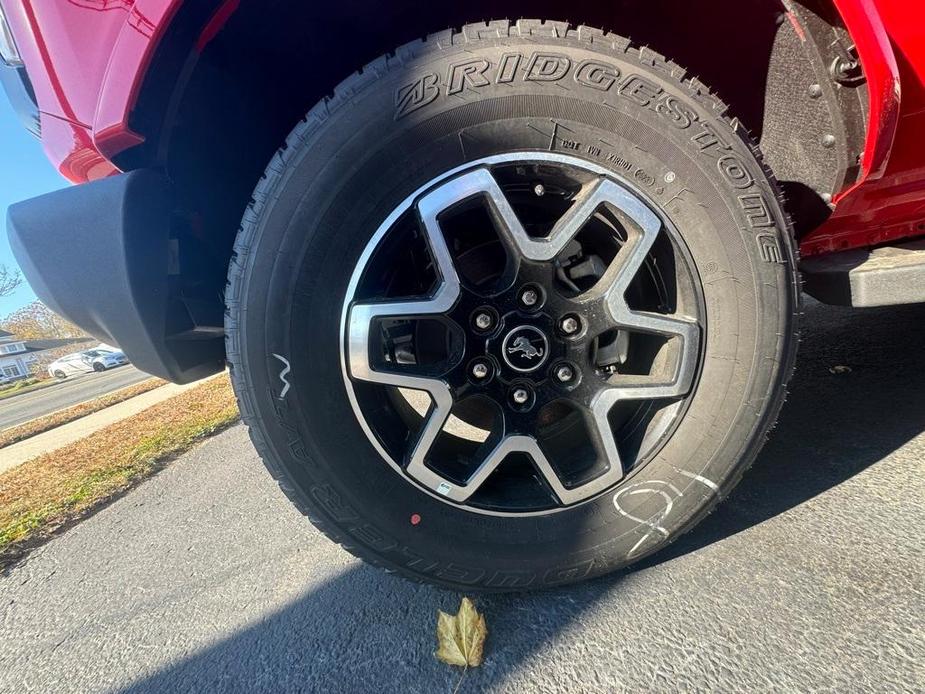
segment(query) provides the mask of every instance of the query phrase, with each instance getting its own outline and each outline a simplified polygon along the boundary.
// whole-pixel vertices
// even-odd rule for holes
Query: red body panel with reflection
[[[182,0],[6,0],[3,5],[35,92],[40,113],[43,143],[48,156],[66,178],[74,182],[83,182],[116,173],[117,169],[108,159],[142,139],[130,130],[128,120],[153,51]]]
[[[925,113],[925,3],[906,0],[834,0],[857,46],[870,89],[870,119],[861,180],[835,198],[836,208],[831,218],[801,241],[803,256],[879,244],[894,240],[925,234]]]
[[[41,117],[43,145],[50,159],[67,179],[81,183],[118,172],[110,158],[142,140],[130,127],[129,118],[157,42],[169,30],[170,22],[183,0],[2,0],[36,94]],[[870,119],[860,181],[835,196],[835,211],[828,221],[801,241],[803,255],[812,255],[925,234],[925,64],[925,3],[902,0],[834,0],[857,46],[870,89]],[[196,45],[199,49],[218,31],[239,0],[216,2],[217,12]]]

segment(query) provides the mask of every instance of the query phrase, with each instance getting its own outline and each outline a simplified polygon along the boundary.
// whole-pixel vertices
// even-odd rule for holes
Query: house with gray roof
[[[42,358],[43,354],[62,347],[74,345],[76,350],[84,347],[85,343],[92,342],[92,338],[77,338],[24,340],[7,331],[0,329],[0,383],[27,377],[31,375],[33,365]]]

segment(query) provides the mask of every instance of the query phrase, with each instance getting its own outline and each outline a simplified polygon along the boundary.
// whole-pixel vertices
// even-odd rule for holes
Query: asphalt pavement
[[[0,400],[0,429],[11,427],[134,384],[151,377],[133,366],[127,365],[102,372],[70,376],[53,386]]]
[[[811,305],[808,309],[802,360],[779,426],[754,468],[728,500],[696,530],[635,570],[577,586],[537,593],[476,598],[490,631],[485,665],[466,673],[460,692],[762,691],[908,692],[925,690],[925,474],[925,370],[925,306],[854,312]],[[433,659],[436,610],[456,610],[459,594],[417,585],[366,566],[321,536],[289,505],[261,465],[240,425],[202,445],[123,498],[32,554],[0,578],[0,692],[453,692],[461,673]]]

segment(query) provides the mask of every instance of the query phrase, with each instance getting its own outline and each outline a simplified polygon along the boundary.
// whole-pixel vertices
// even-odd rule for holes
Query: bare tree
[[[8,296],[15,292],[18,287],[22,284],[23,280],[19,270],[12,270],[5,265],[0,265],[0,297]]]

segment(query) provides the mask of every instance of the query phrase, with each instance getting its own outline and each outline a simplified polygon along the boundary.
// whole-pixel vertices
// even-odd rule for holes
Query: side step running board
[[[925,302],[925,239],[900,245],[842,252],[814,258],[809,258],[801,263],[805,291],[823,303],[859,307],[872,307]]]

